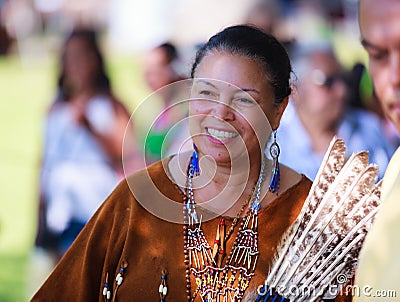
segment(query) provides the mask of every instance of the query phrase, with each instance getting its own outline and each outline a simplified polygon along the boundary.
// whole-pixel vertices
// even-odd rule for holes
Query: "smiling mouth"
[[[236,137],[240,135],[236,132],[224,131],[211,128],[206,128],[206,132],[212,137],[216,139],[221,141],[225,141]]]

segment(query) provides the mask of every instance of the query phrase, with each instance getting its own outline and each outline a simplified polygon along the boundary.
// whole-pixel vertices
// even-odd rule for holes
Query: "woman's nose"
[[[227,102],[219,101],[215,101],[213,105],[212,114],[217,117],[223,120],[233,120],[234,118],[234,110],[231,105]]]

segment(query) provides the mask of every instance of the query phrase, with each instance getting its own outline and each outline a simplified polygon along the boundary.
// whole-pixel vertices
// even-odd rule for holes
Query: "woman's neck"
[[[250,199],[257,182],[260,172],[262,155],[260,151],[260,157],[252,156],[250,161],[243,159],[236,159],[234,166],[220,164],[217,166],[213,160],[204,156],[200,156],[200,175],[193,178],[193,190],[195,197],[196,203],[209,211],[219,215],[234,217],[238,214],[242,206]],[[185,192],[187,178],[186,171],[192,152],[186,152],[172,157],[168,164],[169,172],[174,182]],[[269,179],[271,164],[266,158],[266,175],[265,179]],[[268,185],[265,181],[262,188],[262,197],[268,190]]]
[[[208,210],[221,215],[235,217],[240,211],[244,204],[250,202],[252,195],[259,177],[261,166],[261,155],[258,158],[252,156],[250,161],[243,159],[238,159],[234,160],[235,165],[216,165],[214,161],[206,157],[200,157],[200,165],[201,175],[193,179],[193,186],[195,198],[197,203]]]
[[[200,156],[200,170],[202,171],[198,179],[203,182],[212,183],[213,185],[222,189],[228,187],[234,187],[239,186],[246,182],[253,183],[257,181],[260,172],[261,162],[261,156],[246,157],[235,159],[230,164],[217,164],[214,160],[204,156]]]

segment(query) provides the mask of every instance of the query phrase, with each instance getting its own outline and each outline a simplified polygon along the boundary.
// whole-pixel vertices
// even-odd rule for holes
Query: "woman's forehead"
[[[214,52],[206,55],[199,64],[195,74],[195,78],[209,78],[225,82],[241,88],[253,88],[256,86],[264,85],[269,82],[268,79],[265,68],[260,63],[253,59],[246,56],[219,51],[220,52]]]

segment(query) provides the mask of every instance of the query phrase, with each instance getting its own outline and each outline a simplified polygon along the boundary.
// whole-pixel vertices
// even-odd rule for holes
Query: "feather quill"
[[[266,279],[263,293],[259,294],[256,301],[268,301],[281,297],[283,301],[287,299],[294,301],[318,301],[323,298],[333,298],[339,293],[346,281],[352,278],[357,265],[357,258],[363,242],[380,205],[380,195],[381,183],[377,183],[378,167],[368,164],[368,152],[361,152],[353,155],[345,162],[345,146],[344,141],[334,137],[325,156],[298,218],[286,232],[276,250],[276,256]]]
[[[345,145],[343,140],[337,139],[334,137],[324,157],[321,165],[314,182],[313,183],[308,196],[300,213],[298,218],[285,234],[277,248],[275,263],[276,264],[268,276],[266,283],[270,283],[272,278],[276,272],[284,258],[284,256],[295,239],[295,235],[299,233],[298,231],[301,223],[306,224],[310,218],[309,213],[314,210],[321,200],[328,189],[329,185],[333,182],[336,176],[341,169],[345,161]],[[309,209],[309,211],[305,210]]]

